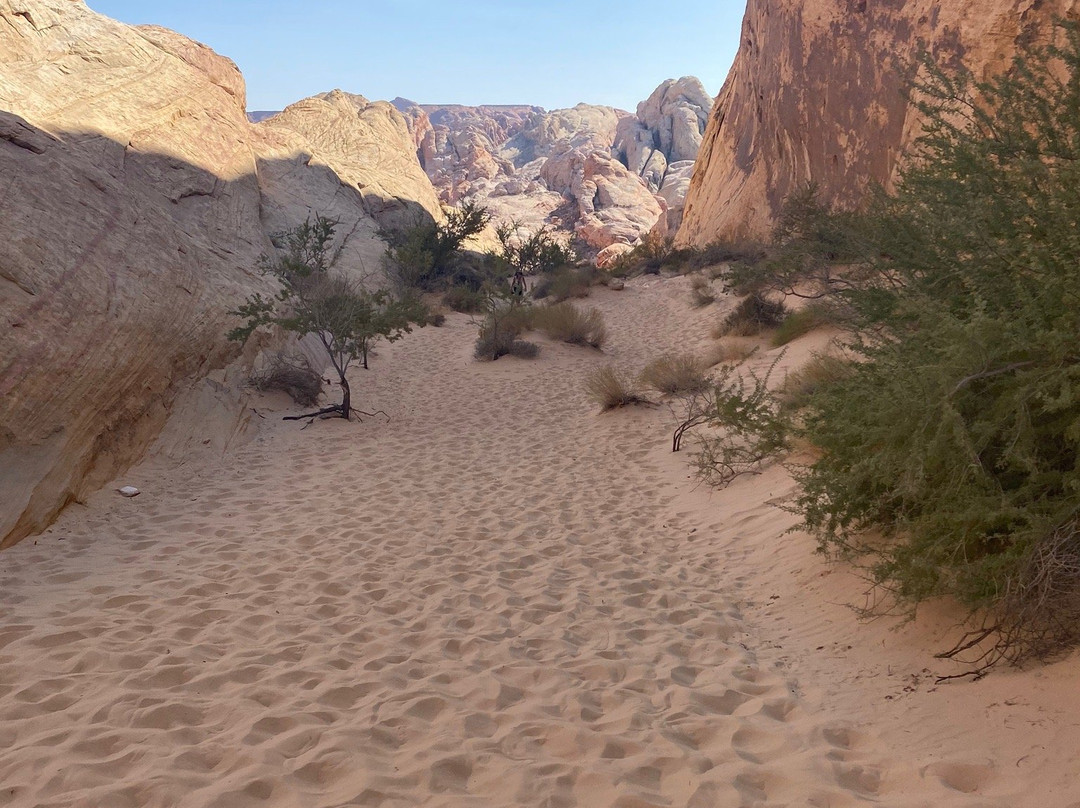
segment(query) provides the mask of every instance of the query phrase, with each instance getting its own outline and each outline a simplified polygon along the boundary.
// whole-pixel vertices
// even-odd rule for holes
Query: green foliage
[[[487,304],[487,297],[481,289],[474,289],[467,286],[452,286],[443,294],[442,303],[454,311],[469,314],[477,314],[485,311]]]
[[[851,312],[852,346],[861,358],[843,375],[810,396],[803,434],[821,450],[821,458],[802,471],[798,507],[824,549],[867,556],[870,576],[902,602],[913,603],[935,595],[952,595],[974,608],[986,608],[999,639],[989,660],[1043,655],[1077,640],[1075,629],[1065,630],[1049,616],[1077,598],[1075,521],[1080,505],[1080,271],[1080,32],[1068,23],[1058,29],[1060,47],[1032,48],[1004,75],[980,83],[965,73],[947,74],[927,60],[913,98],[928,123],[893,195],[877,194],[860,230],[872,248],[859,281],[838,294]],[[1043,592],[1039,610],[1016,592]],[[1030,585],[1034,563],[1045,585]]]
[[[533,320],[534,327],[546,334],[551,338],[572,344],[589,346],[600,349],[606,340],[607,334],[601,313],[595,307],[585,312],[568,302],[563,302],[543,307],[535,310]]]
[[[465,285],[478,288],[482,279],[478,277],[478,270],[463,259],[461,254],[464,241],[484,230],[491,218],[487,210],[474,202],[468,200],[458,209],[449,211],[444,222],[438,223],[432,220],[419,221],[412,227],[401,231],[383,234],[389,242],[385,262],[388,272],[397,282],[399,287],[406,290],[436,291],[452,284]]]
[[[256,294],[230,313],[243,319],[244,323],[227,333],[230,340],[244,341],[260,328],[277,327],[301,337],[312,334],[319,340],[338,376],[343,393],[343,402],[332,409],[348,420],[351,416],[350,390],[346,374],[352,362],[361,360],[366,368],[371,345],[379,339],[394,341],[410,331],[412,324],[425,321],[427,311],[413,298],[395,299],[385,290],[369,291],[331,270],[334,259],[330,252],[336,222],[317,215],[314,222],[309,220],[275,239],[284,251],[274,258],[265,257],[260,263],[261,270],[275,278],[281,284],[277,294],[269,298]]]
[[[780,357],[776,358],[764,375],[738,372],[733,366],[723,367],[715,381],[706,387],[685,391],[682,396],[684,410],[673,436],[672,451],[680,451],[684,436],[693,430],[697,440],[697,448],[693,457],[699,476],[711,484],[724,487],[743,474],[756,474],[788,449],[793,432],[790,420],[769,388],[769,379]]]
[[[518,220],[501,223],[495,228],[495,235],[501,245],[496,257],[511,273],[520,271],[527,275],[553,271],[559,268],[573,265],[577,260],[573,250],[555,237],[550,227],[544,226],[535,232],[524,237],[521,236],[522,225]]]
[[[822,303],[815,301],[796,311],[788,313],[778,327],[772,339],[772,346],[778,346],[784,345],[795,339],[832,322],[829,309]]]

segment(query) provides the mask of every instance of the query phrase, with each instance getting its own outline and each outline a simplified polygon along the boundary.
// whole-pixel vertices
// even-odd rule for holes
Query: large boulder
[[[982,78],[1005,67],[1016,52],[1018,42],[1046,31],[1051,20],[1077,11],[1077,0],[985,0],[976,4],[962,0],[913,0],[903,3],[842,0],[749,0],[742,27],[741,48],[711,113],[676,243],[702,246],[720,237],[765,236],[774,224],[786,196],[811,180],[819,185],[824,203],[851,208],[860,202],[869,183],[892,183],[899,159],[919,132],[919,116],[904,94],[904,76],[898,65],[912,62],[923,47],[945,64],[963,63]]]
[[[540,175],[549,188],[572,200],[577,214],[572,217],[575,235],[593,249],[601,250],[615,243],[633,244],[651,229],[663,212],[662,203],[649,190],[641,180],[614,158],[600,151],[569,148],[545,161]]]
[[[0,548],[44,527],[67,502],[80,499],[138,459],[174,410],[177,398],[219,386],[220,370],[239,353],[223,336],[235,322],[226,312],[253,291],[271,291],[270,283],[256,272],[258,257],[272,248],[267,234],[320,212],[341,219],[346,270],[368,271],[382,249],[375,230],[410,205],[436,216],[437,200],[417,164],[404,120],[375,104],[370,111],[347,99],[324,99],[270,126],[253,127],[245,117],[244,81],[233,63],[203,46],[162,28],[128,26],[98,15],[76,0],[0,0],[0,211]],[[243,415],[233,411],[231,428],[242,428]],[[365,137],[382,140],[394,132],[391,142],[365,145]]]

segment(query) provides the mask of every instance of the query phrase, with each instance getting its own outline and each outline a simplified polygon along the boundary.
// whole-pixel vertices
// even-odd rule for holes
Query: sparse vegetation
[[[633,380],[614,367],[609,365],[597,370],[586,379],[586,391],[589,398],[599,404],[603,412],[613,409],[638,403],[647,403],[647,399],[636,389]]]
[[[307,407],[317,404],[323,389],[323,377],[310,363],[307,359],[301,356],[290,356],[280,350],[274,354],[261,369],[251,375],[249,382],[254,388],[262,392],[278,391],[287,393],[297,405]]]
[[[716,301],[716,296],[709,283],[709,279],[701,274],[697,274],[691,277],[691,288],[692,304],[696,307],[702,308]]]
[[[442,303],[453,311],[469,314],[478,314],[485,311],[487,304],[487,297],[481,289],[473,289],[466,286],[452,286],[442,295]]]
[[[639,378],[642,384],[666,395],[702,392],[710,385],[702,362],[695,356],[687,354],[678,355],[665,355],[649,363],[642,372]]]
[[[228,339],[244,342],[258,329],[275,327],[299,336],[314,335],[322,345],[337,375],[342,392],[342,402],[310,415],[336,414],[348,420],[354,412],[347,373],[353,361],[362,361],[365,367],[371,344],[378,339],[396,340],[411,330],[411,325],[426,322],[426,310],[413,298],[396,299],[385,290],[370,291],[332,269],[335,256],[331,251],[335,221],[319,216],[277,236],[282,252],[274,257],[264,257],[259,268],[281,284],[278,293],[269,298],[256,294],[231,313],[244,319],[245,323],[229,332]],[[291,419],[309,416],[287,416]]]
[[[705,363],[709,368],[721,364],[739,364],[754,354],[757,348],[751,341],[741,338],[730,337],[723,338],[712,347],[707,355]]]
[[[553,339],[573,344],[589,346],[600,349],[606,340],[607,334],[601,313],[595,308],[583,311],[569,302],[563,302],[534,309],[533,326]]]
[[[797,311],[789,312],[778,326],[776,331],[772,338],[772,345],[776,347],[784,345],[801,336],[831,323],[833,319],[829,310],[822,302],[814,301]]]
[[[384,263],[388,275],[394,279],[400,291],[413,290],[436,292],[454,285],[478,289],[483,279],[478,267],[470,264],[462,255],[462,248],[466,240],[482,232],[490,221],[490,215],[485,208],[471,201],[465,203],[458,209],[449,211],[442,223],[429,219],[418,220],[412,228],[382,234],[389,242]]]
[[[595,268],[587,267],[576,268],[564,266],[548,274],[542,276],[535,282],[532,294],[533,298],[539,300],[550,298],[555,302],[560,302],[574,298],[584,298],[588,296],[593,285],[600,282],[601,277]]]
[[[728,336],[755,336],[766,330],[778,327],[783,320],[787,312],[783,304],[772,300],[759,293],[755,292],[744,298],[718,325],[714,332],[713,336],[717,338]]]

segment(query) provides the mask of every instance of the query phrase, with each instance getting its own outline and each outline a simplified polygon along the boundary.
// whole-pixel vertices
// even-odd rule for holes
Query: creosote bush
[[[695,356],[687,354],[679,355],[665,355],[649,363],[641,373],[639,378],[642,384],[666,395],[701,392],[710,385],[702,362]]]
[[[592,373],[586,380],[586,391],[589,398],[599,404],[603,412],[613,409],[638,403],[647,403],[647,399],[637,390],[632,380],[613,366],[605,366]]]
[[[718,338],[728,336],[755,336],[766,330],[776,328],[783,320],[787,311],[783,304],[755,292],[744,298],[718,325],[713,335]]]
[[[534,327],[553,339],[573,344],[589,346],[600,349],[606,340],[607,334],[601,313],[595,307],[584,312],[568,301],[533,309],[532,323]]]
[[[550,298],[556,303],[575,298],[584,298],[589,296],[593,285],[600,282],[602,278],[601,274],[594,268],[584,267],[579,268],[564,266],[539,277],[535,282],[532,292],[533,299],[539,300]]]

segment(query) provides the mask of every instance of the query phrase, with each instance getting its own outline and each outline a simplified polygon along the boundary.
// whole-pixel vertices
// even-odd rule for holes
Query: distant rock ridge
[[[392,102],[410,122],[420,161],[444,203],[455,204],[470,198],[486,206],[498,219],[519,221],[532,230],[546,225],[572,232],[593,253],[615,245],[633,245],[655,227],[665,234],[673,233],[681,218],[683,201],[712,102],[697,78],[664,81],[639,107],[636,115],[609,107],[583,104],[568,109],[548,111],[536,106],[498,105],[467,106],[419,104],[399,97]]]
[[[225,313],[254,291],[272,292],[272,285],[256,271],[259,256],[273,249],[268,236],[318,213],[338,219],[342,270],[366,276],[377,270],[384,247],[377,230],[415,216],[442,217],[434,190],[417,161],[406,120],[389,104],[335,92],[299,103],[259,125],[246,118],[244,81],[235,64],[198,43],[163,28],[129,26],[98,15],[77,0],[0,0],[0,260],[0,548],[44,528],[67,502],[78,501],[139,459],[183,400],[192,406],[191,429],[169,441],[169,449],[217,452],[243,432],[248,418],[231,365],[240,348],[224,338],[236,321]]]
[[[874,2],[842,0],[749,0],[742,27],[740,51],[713,108],[689,191],[677,244],[702,246],[716,239],[766,235],[773,226],[785,197],[811,180],[818,185],[824,202],[845,207],[857,205],[869,183],[892,183],[899,159],[919,132],[919,115],[903,95],[903,78],[896,65],[912,62],[922,47],[947,64],[960,62],[983,78],[1006,67],[1023,39],[1045,35],[1055,18],[1076,17],[1080,10],[1077,0],[1018,0]]]

